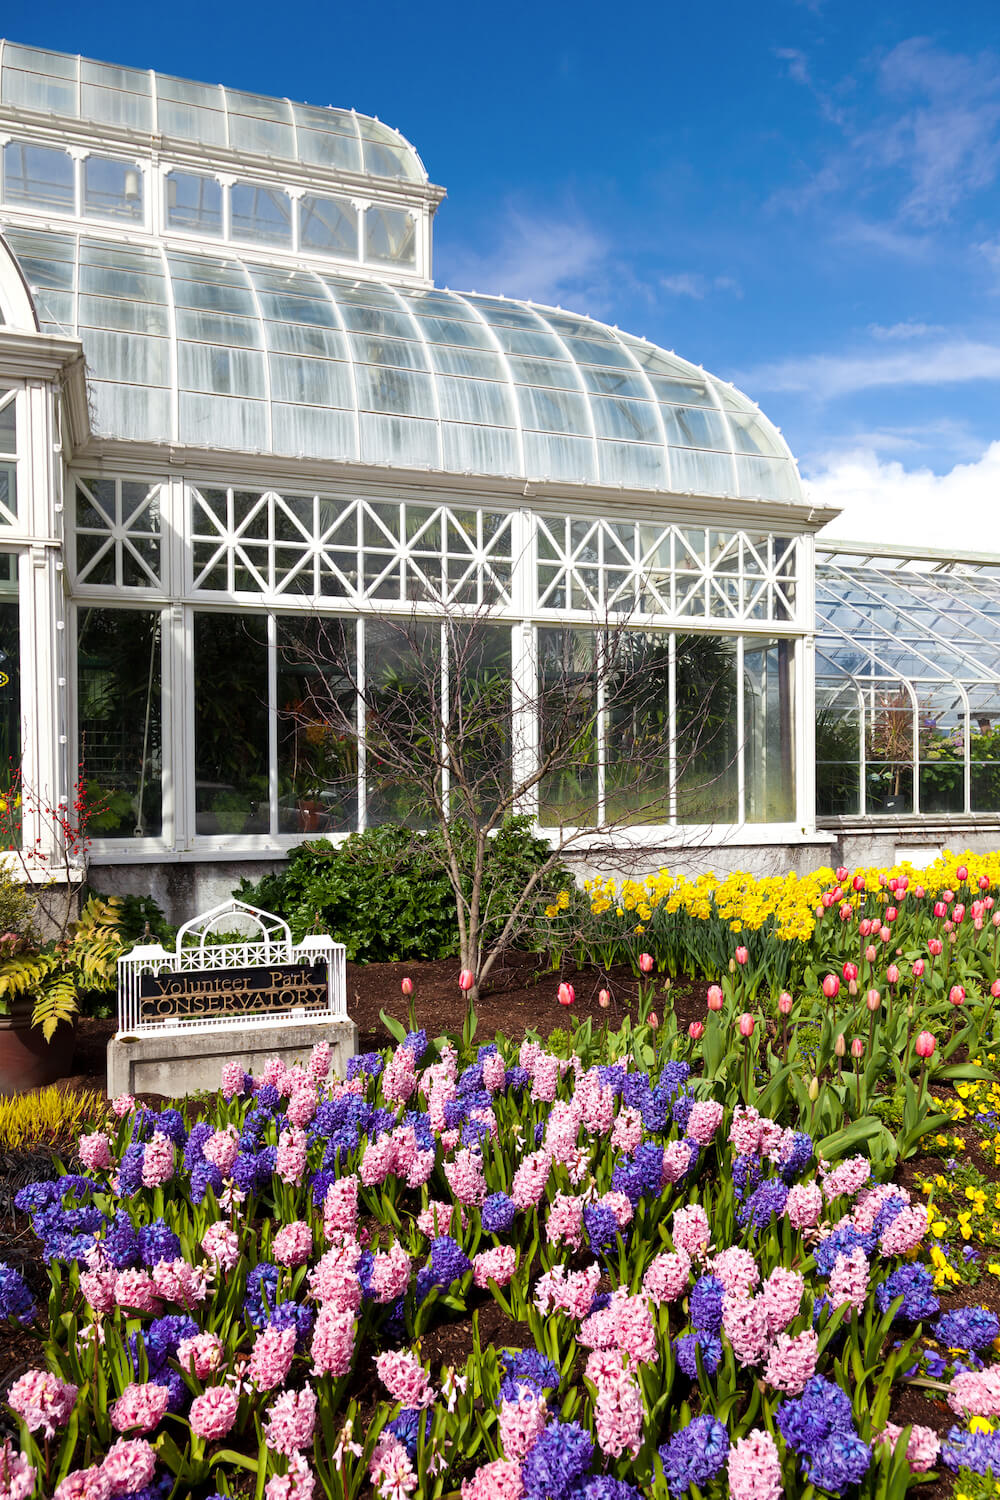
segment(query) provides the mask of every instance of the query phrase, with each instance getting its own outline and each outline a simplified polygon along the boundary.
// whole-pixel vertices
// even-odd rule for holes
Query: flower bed
[[[820,1142],[804,1132],[795,1094],[773,1090],[771,1113],[731,1100],[731,1083],[693,1074],[676,1031],[646,1026],[599,1038],[581,1028],[572,1057],[557,1057],[534,1042],[466,1050],[412,1032],[393,1051],[354,1058],[346,1082],[330,1082],[322,1047],[304,1070],[271,1063],[258,1080],[229,1065],[219,1094],[190,1113],[116,1101],[114,1121],[80,1140],[81,1171],[24,1189],[18,1205],[31,1215],[53,1286],[43,1309],[14,1271],[0,1274],[0,1310],[40,1332],[43,1357],[8,1393],[21,1435],[0,1457],[0,1497],[264,1496],[269,1500],[376,1493],[387,1500],[458,1493],[466,1500],[635,1500],[635,1496],[730,1495],[742,1500],[811,1493],[894,1497],[933,1466],[1000,1469],[1000,1437],[980,1430],[1000,1409],[1000,1370],[985,1363],[998,1320],[984,1312],[940,1326],[925,1204],[889,1182],[878,1183],[842,1128]],[[954,1351],[942,1380],[955,1420],[942,1448],[930,1427],[894,1425],[895,1398],[920,1364],[920,1332],[933,1327]],[[442,1366],[423,1351],[451,1323],[468,1355]],[[479,1342],[479,1313],[499,1307],[508,1348]]]

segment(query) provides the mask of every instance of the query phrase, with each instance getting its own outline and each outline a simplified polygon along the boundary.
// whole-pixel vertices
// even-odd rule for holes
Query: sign
[[[157,944],[138,945],[118,960],[119,1039],[152,1032],[213,1031],[226,1027],[279,1026],[285,1020],[301,1023],[319,1023],[346,1016],[346,949],[327,935],[310,935],[294,943],[286,921],[234,899],[181,926],[172,952]],[[217,941],[216,932],[239,934],[239,941]]]
[[[291,1008],[329,1011],[328,967],[325,963],[309,964],[277,964],[266,967],[194,972],[173,972],[139,976],[140,1019],[144,1022],[223,1018],[287,1011]]]

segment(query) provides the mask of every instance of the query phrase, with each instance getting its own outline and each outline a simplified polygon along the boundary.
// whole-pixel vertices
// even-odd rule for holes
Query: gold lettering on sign
[[[192,1020],[281,1013],[293,1008],[313,1011],[329,1009],[329,997],[326,964],[286,965],[253,970],[227,971],[201,971],[140,976],[139,989],[141,1016],[146,1021],[176,1019]]]

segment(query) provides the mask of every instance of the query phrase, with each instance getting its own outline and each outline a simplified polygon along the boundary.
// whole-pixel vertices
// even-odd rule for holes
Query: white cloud
[[[931,325],[914,321],[906,321],[890,325],[870,324],[868,330],[872,337],[886,341],[894,341],[925,337],[946,332],[940,325]]]
[[[942,475],[925,468],[907,469],[898,461],[882,462],[870,448],[835,456],[805,479],[806,492],[813,502],[842,508],[842,515],[819,534],[822,538],[834,536],[845,539],[946,549],[952,552],[1000,552],[1000,523],[997,519],[997,499],[1000,494],[1000,442],[992,442],[976,461],[957,465]]]
[[[710,278],[698,272],[680,272],[661,278],[661,286],[670,293],[677,296],[684,296],[697,300],[702,300],[712,291],[728,292],[737,297],[742,297],[742,290],[737,280],[729,276],[719,275]]]
[[[886,387],[944,385],[983,380],[1000,380],[1000,345],[955,337],[927,345],[841,354],[818,354],[791,358],[762,365],[735,376],[737,386],[753,392],[795,391],[808,393],[822,401],[862,391]]]
[[[601,285],[610,267],[611,247],[599,233],[581,218],[537,215],[509,206],[493,248],[484,253],[450,243],[438,254],[438,280],[459,288],[491,294],[519,297],[554,306],[571,299],[578,308],[584,299],[590,311],[606,305],[610,287]]]

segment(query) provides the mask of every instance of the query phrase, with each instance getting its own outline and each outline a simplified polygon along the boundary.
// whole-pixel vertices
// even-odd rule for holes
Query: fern
[[[122,906],[119,898],[91,895],[63,942],[50,942],[33,952],[10,954],[0,965],[0,998],[34,997],[32,1024],[40,1027],[46,1040],[50,1041],[61,1023],[71,1021],[78,1012],[80,990],[109,989],[114,986],[118,959],[124,949],[121,934]]]

